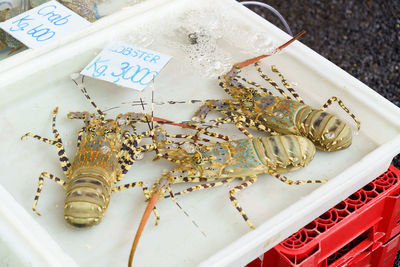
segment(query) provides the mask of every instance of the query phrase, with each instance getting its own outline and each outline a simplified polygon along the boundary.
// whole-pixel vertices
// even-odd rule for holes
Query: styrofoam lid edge
[[[0,72],[5,72],[14,67],[24,64],[31,59],[35,59],[35,58],[74,41],[79,40],[84,37],[91,34],[104,29],[105,28],[130,18],[138,14],[141,14],[147,11],[152,9],[156,6],[167,4],[170,0],[148,0],[136,4],[132,6],[128,6],[123,8],[119,11],[112,14],[104,17],[97,21],[91,23],[91,25],[60,40],[52,42],[45,46],[33,49],[27,49],[17,54],[7,58],[3,59],[0,68]]]

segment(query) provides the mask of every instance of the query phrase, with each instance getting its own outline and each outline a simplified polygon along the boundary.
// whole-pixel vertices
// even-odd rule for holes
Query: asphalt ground
[[[305,44],[355,77],[396,105],[400,108],[400,1],[366,1],[344,0],[322,1],[305,1],[295,0],[289,1],[271,0],[258,2],[263,2],[277,9],[285,19],[294,34],[306,29],[307,34],[301,37],[301,42]],[[286,32],[285,28],[279,19],[270,11],[262,7],[249,6],[249,8]],[[392,162],[395,167],[400,168],[400,155],[397,155]]]

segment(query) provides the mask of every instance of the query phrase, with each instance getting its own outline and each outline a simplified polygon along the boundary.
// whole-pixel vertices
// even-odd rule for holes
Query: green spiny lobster
[[[161,178],[157,180],[152,189],[151,198],[138,229],[132,248],[129,261],[131,265],[135,250],[147,219],[157,200],[164,196],[166,189],[174,197],[170,185],[179,183],[196,182],[207,182],[189,188],[174,195],[179,195],[206,188],[219,186],[237,179],[245,181],[229,191],[229,199],[245,220],[249,227],[255,228],[250,221],[235,197],[236,193],[256,182],[258,174],[267,173],[289,185],[297,185],[311,183],[324,183],[328,180],[291,180],[279,173],[297,170],[306,166],[313,159],[315,152],[315,147],[311,141],[304,137],[292,135],[275,136],[236,140],[228,142],[216,143],[202,146],[186,143],[180,147],[171,148],[166,140],[163,130],[158,127],[153,138],[160,156],[180,166],[163,174]]]
[[[272,65],[272,71],[278,73],[286,89],[291,93],[295,100],[291,99],[275,82],[262,71],[258,61],[269,55],[263,55],[233,65],[232,69],[220,78],[219,76],[219,85],[234,99],[214,100],[208,100],[196,111],[192,120],[198,122],[204,120],[210,110],[214,110],[219,111],[228,116],[225,118],[219,118],[213,126],[228,122],[233,122],[237,125],[242,125],[266,131],[272,134],[291,134],[300,135],[309,138],[315,145],[319,149],[326,151],[335,151],[346,148],[352,144],[352,133],[350,128],[346,123],[335,116],[324,111],[333,101],[337,101],[342,108],[354,119],[360,130],[360,122],[347,108],[340,99],[336,97],[332,97],[323,105],[321,109],[316,109],[307,105],[290,85],[276,67]],[[281,93],[284,97],[273,96],[269,90],[254,82],[239,76],[241,69],[253,63],[254,63],[261,77],[268,82]],[[306,32],[303,31],[286,43],[277,48],[274,53],[278,52]],[[263,91],[263,93],[254,88],[245,86],[240,83],[239,78]],[[247,132],[242,130],[245,134],[249,136]]]

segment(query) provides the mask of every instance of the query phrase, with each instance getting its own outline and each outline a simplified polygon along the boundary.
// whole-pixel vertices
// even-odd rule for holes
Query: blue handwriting
[[[150,83],[152,80],[158,73],[157,71],[153,71],[146,67],[143,67],[139,65],[132,65],[128,62],[122,62],[118,68],[109,63],[111,60],[98,57],[84,70],[86,70],[91,72],[92,77],[97,78],[101,76],[104,77],[110,76],[110,79],[114,79],[112,83],[118,83],[121,79],[129,81],[135,84],[139,84],[144,86]]]
[[[116,47],[110,49],[110,51],[116,53],[121,54],[125,56],[130,56],[134,58],[141,59],[144,61],[151,63],[158,63],[158,61],[161,57],[159,55],[155,55],[146,51],[141,50],[139,49],[135,49],[131,47],[127,47],[123,45]]]
[[[48,21],[49,21],[56,26],[64,25],[65,24],[69,22],[69,19],[67,18],[71,17],[71,14],[63,17],[63,16],[54,12],[55,9],[57,9],[57,6],[55,5],[49,5],[43,7],[37,11],[37,14],[44,17],[47,17]]]
[[[26,16],[17,20],[12,22],[12,24],[16,24],[15,27],[13,26],[8,29],[13,32],[18,31],[24,31],[26,27],[30,26],[29,22],[27,21],[31,21],[34,19],[30,18],[29,19],[29,15],[26,15]]]
[[[43,42],[53,38],[57,33],[49,27],[35,20],[34,16],[28,14],[28,15],[11,22],[12,26],[8,30],[12,32],[23,31],[28,35],[35,39],[38,42]],[[66,24],[69,22],[69,18],[73,15],[63,15],[56,12],[57,6],[55,5],[47,5],[37,10],[37,15],[47,18],[48,21],[55,26],[61,26]]]
[[[105,73],[108,68],[108,66],[107,64],[103,64],[108,62],[111,60],[102,60],[101,57],[98,57],[95,61],[86,68],[88,71],[93,68],[93,72],[92,76],[96,78],[98,78],[99,76],[103,76],[107,75]]]
[[[138,83],[142,85],[146,85],[150,83],[151,81],[158,73],[157,71],[152,71],[148,68],[144,67],[143,69],[140,65],[131,66],[129,62],[125,62],[121,63],[120,73],[111,72],[111,76],[118,78],[113,82],[116,83],[120,80],[121,77],[123,80],[129,80],[133,83]]]

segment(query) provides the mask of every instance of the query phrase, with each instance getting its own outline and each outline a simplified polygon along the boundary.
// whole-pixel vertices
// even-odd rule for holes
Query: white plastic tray
[[[108,43],[115,40],[125,40],[173,56],[170,62],[155,80],[156,101],[169,100],[227,98],[215,79],[203,77],[209,73],[199,57],[189,61],[188,46],[176,45],[200,23],[204,32],[217,37],[215,58],[222,58],[219,63],[212,59],[209,63],[219,67],[227,61],[238,62],[260,53],[252,36],[260,36],[273,48],[289,39],[288,35],[232,0],[211,1],[175,0],[121,22],[41,55],[15,68],[0,73],[0,127],[1,131],[0,162],[0,232],[4,242],[16,256],[35,266],[126,266],[133,235],[146,205],[139,189],[115,193],[103,222],[92,229],[73,229],[63,219],[64,190],[53,182],[46,180],[37,208],[43,216],[38,217],[30,210],[37,185],[37,178],[43,170],[64,178],[54,148],[36,140],[18,140],[28,130],[45,137],[51,137],[51,112],[55,106],[59,106],[57,125],[69,156],[72,160],[75,150],[77,133],[83,123],[66,119],[67,111],[94,111],[70,79],[70,74],[79,71]],[[317,152],[316,157],[307,168],[287,175],[294,179],[330,179],[325,185],[288,186],[267,175],[260,175],[257,183],[238,194],[238,199],[257,229],[250,230],[229,200],[227,186],[181,196],[178,201],[200,226],[207,236],[203,236],[171,201],[161,201],[158,206],[161,216],[160,226],[155,227],[152,216],[144,232],[134,260],[136,266],[243,266],[385,171],[394,155],[400,152],[400,110],[362,83],[300,43],[296,41],[283,52],[263,61],[266,72],[270,73],[269,64],[276,64],[290,81],[298,83],[296,88],[308,104],[318,108],[332,95],[339,96],[361,121],[361,130],[354,138],[352,146],[343,151],[332,153]],[[142,93],[87,78],[87,91],[101,108],[111,107],[123,101],[149,99],[151,87]],[[121,184],[143,179],[150,185],[164,169],[171,169],[174,165],[163,161],[151,162],[153,155],[147,154],[145,159],[135,164]],[[177,105],[173,106],[156,106],[155,116],[179,120],[189,119],[196,106]],[[329,111],[354,124],[342,110],[333,105]],[[126,106],[110,112],[110,116],[133,109]],[[227,134],[241,136],[237,131],[227,130]]]

